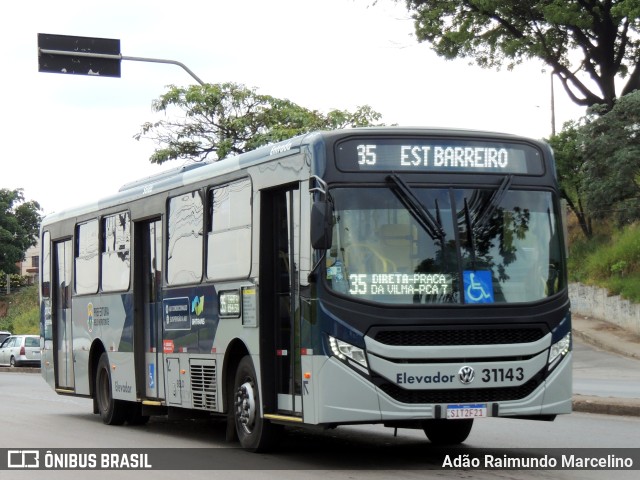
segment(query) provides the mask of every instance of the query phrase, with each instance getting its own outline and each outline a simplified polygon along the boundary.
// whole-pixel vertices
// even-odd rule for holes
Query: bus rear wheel
[[[240,362],[236,371],[231,407],[234,411],[234,419],[236,432],[242,447],[253,452],[267,451],[273,448],[276,442],[280,427],[272,424],[261,416],[261,400],[257,378],[253,364],[249,356],[244,356]]]
[[[127,406],[125,402],[121,400],[117,400],[113,399],[111,387],[111,377],[107,353],[103,353],[99,360],[95,378],[95,393],[99,412],[103,422],[108,425],[122,425],[127,417]]]
[[[432,420],[427,420],[423,422],[423,429],[428,439],[433,443],[437,445],[454,445],[462,443],[466,440],[471,431],[473,424],[473,419],[450,420],[442,419],[434,419]]]

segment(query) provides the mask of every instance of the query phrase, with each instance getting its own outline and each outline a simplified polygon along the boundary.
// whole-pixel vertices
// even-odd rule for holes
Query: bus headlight
[[[368,365],[366,360],[366,356],[364,350],[336,338],[329,336],[329,342],[331,350],[334,355],[344,361],[351,361],[360,366],[368,369]]]
[[[565,336],[555,343],[550,347],[548,364],[549,370],[552,370],[569,351],[571,344],[571,332],[568,332]]]

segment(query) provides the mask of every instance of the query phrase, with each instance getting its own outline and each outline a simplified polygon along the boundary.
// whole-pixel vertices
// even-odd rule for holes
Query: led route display
[[[336,147],[336,159],[338,167],[344,171],[423,171],[436,172],[440,171],[476,173],[478,172],[540,175],[544,173],[541,154],[535,147],[525,144],[512,144],[504,142],[491,142],[476,140],[460,140],[412,138],[403,139],[393,138],[358,138],[340,142]]]
[[[353,295],[442,295],[451,293],[452,289],[452,276],[448,274],[425,274],[377,273],[371,274],[349,274],[349,281],[350,288],[349,293]]]

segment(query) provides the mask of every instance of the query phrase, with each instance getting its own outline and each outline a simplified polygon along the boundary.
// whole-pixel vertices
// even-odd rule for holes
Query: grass
[[[14,334],[39,334],[39,311],[38,286],[28,286],[8,295],[4,295],[0,296],[0,301],[8,304],[7,316],[0,319],[0,330],[6,330],[10,331]]]
[[[607,289],[611,295],[620,295],[625,298],[636,303],[640,303],[640,224],[633,224],[620,229],[615,229],[605,224],[600,224],[596,233],[592,239],[588,240],[584,238],[570,236],[569,275],[570,281],[577,281],[585,284],[599,286]]]

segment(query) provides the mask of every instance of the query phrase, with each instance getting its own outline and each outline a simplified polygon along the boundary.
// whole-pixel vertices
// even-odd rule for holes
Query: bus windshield
[[[559,218],[551,191],[509,190],[510,180],[507,176],[498,189],[409,186],[400,179],[390,177],[389,187],[335,188],[330,191],[334,206],[334,225],[332,246],[326,254],[326,279],[332,290],[356,299],[392,304],[500,304],[538,301],[556,293],[564,287],[563,266],[563,245]]]

